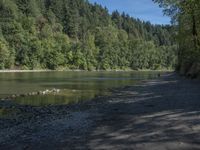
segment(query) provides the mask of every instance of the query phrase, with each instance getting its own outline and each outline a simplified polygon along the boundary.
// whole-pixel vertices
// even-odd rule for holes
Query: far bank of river
[[[103,70],[90,70],[92,71],[84,70],[76,69],[72,70],[74,69],[58,70],[54,70],[42,69],[40,70],[0,70],[0,73],[15,73],[20,72],[18,73],[23,72],[21,73],[26,72],[67,72],[65,71],[72,72],[81,72],[79,71],[84,72],[106,72],[104,71],[109,72],[123,72],[138,71],[142,71],[147,72],[145,71],[150,71],[154,72],[152,71],[158,72],[156,71],[167,72],[172,72],[175,70],[169,69],[164,69],[152,70],[144,69],[140,70],[124,69],[115,69],[111,70],[113,69]]]

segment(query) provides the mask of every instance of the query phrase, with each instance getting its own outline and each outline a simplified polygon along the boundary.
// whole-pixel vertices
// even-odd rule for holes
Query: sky
[[[138,18],[145,21],[149,21],[153,24],[170,24],[170,18],[166,16],[163,15],[162,10],[163,9],[159,8],[158,4],[153,3],[152,0],[89,0],[89,2],[94,3],[96,2],[97,3],[107,7],[110,13],[114,11],[115,10],[117,10],[122,13],[123,12],[124,12],[135,18]]]

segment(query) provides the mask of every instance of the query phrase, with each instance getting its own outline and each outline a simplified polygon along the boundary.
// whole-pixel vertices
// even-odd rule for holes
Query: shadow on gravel
[[[72,112],[74,112],[71,118],[66,117],[67,115],[59,119],[54,115],[57,121],[52,120],[52,121],[47,120],[48,124],[36,126],[37,132],[32,133],[23,139],[24,133],[19,133],[19,138],[13,137],[14,143],[12,141],[2,147],[0,144],[0,149],[39,150],[86,150],[90,149],[95,150],[160,150],[200,150],[200,81],[188,80],[178,77],[173,74],[171,75],[165,76],[157,80],[144,82],[141,84],[124,88],[123,89],[115,90],[112,96],[106,97],[104,102],[100,101],[100,104],[94,101],[87,103],[81,107],[83,109],[77,114],[79,107],[75,105]],[[64,111],[68,112],[65,107],[59,109],[59,111],[62,115],[57,114],[58,117],[62,117]],[[26,135],[31,130],[32,126],[27,129]],[[53,107],[48,110],[54,111]],[[8,144],[13,143],[13,145]]]
[[[93,149],[97,150],[108,149],[131,149],[138,150],[136,149],[149,150],[195,150],[200,149],[200,86],[199,81],[192,81],[183,79],[179,79],[174,75],[167,77],[165,77],[161,80],[154,81],[131,87],[124,88],[123,90],[115,93],[116,96],[113,96],[108,104],[100,109],[100,111],[103,115],[102,119],[97,120],[97,127],[90,132],[90,138],[87,144],[87,149]]]

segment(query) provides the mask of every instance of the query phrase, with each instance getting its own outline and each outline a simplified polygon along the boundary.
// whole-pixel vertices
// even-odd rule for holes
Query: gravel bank
[[[121,150],[126,149],[141,150],[195,150],[200,149],[200,81],[196,80],[190,80],[179,77],[175,74],[165,74],[160,79],[154,80],[144,81],[140,84],[113,90],[113,94],[110,96],[97,98],[93,101],[67,106],[30,107],[14,105],[8,101],[0,103],[0,106],[5,109],[17,109],[8,117],[1,117],[0,122],[0,149],[3,150],[41,150],[72,150],[89,149],[96,150],[109,149]]]

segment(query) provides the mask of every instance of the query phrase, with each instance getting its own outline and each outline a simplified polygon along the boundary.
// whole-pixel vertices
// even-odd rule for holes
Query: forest
[[[129,69],[138,70],[147,69],[151,70],[166,69],[173,69],[177,66],[178,47],[176,43],[176,27],[169,25],[154,25],[149,22],[145,22],[130,16],[124,13],[119,13],[117,10],[110,14],[107,9],[98,4],[92,4],[85,0],[0,0],[0,69],[50,69],[54,70],[59,69],[103,70]],[[190,57],[186,54],[193,52],[195,48],[193,44],[193,49],[188,50],[187,47],[195,42],[196,47],[199,47],[199,41],[195,33],[194,42],[188,39],[194,34],[187,29],[190,25],[191,19],[186,19],[187,21],[179,26],[181,32],[186,38],[181,39],[182,35],[179,36],[181,44],[184,49],[180,55],[182,56],[179,64],[186,63],[182,61],[186,57]],[[187,58],[193,60],[198,59],[196,54],[194,54],[195,58]],[[190,16],[183,15],[181,21]],[[196,20],[196,26],[198,26],[199,21]],[[182,32],[186,30],[188,32]]]
[[[200,0],[0,0],[0,150],[200,150],[200,13]]]
[[[198,0],[154,0],[154,2],[159,3],[162,8],[163,6],[165,15],[169,15],[172,19],[172,23],[176,26],[177,33],[176,40],[178,44],[178,61],[177,70],[183,75],[185,75],[192,78],[195,78],[200,76],[200,1]]]

